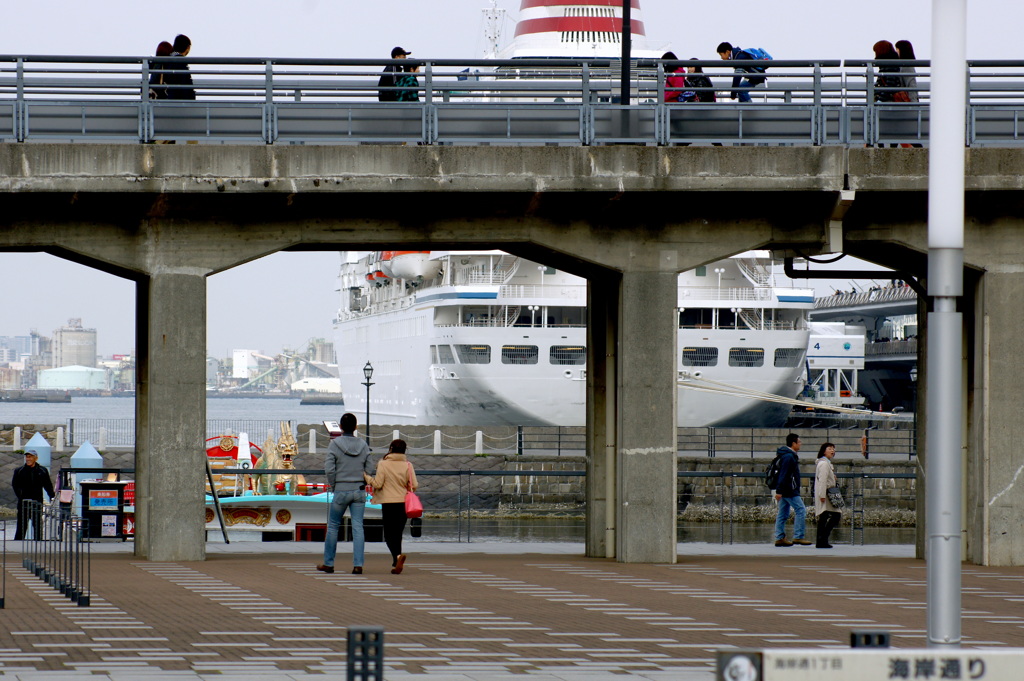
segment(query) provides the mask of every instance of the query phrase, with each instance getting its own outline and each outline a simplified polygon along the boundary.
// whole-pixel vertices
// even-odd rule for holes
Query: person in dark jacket
[[[46,468],[37,464],[38,457],[35,452],[28,451],[24,453],[25,461],[24,465],[15,469],[12,478],[12,487],[17,500],[17,522],[15,540],[27,539],[29,523],[33,528],[33,538],[38,539],[42,538],[38,508],[29,510],[24,502],[28,501],[43,502],[43,492],[45,491],[49,499],[53,499],[55,495],[53,486]]]
[[[151,72],[149,83],[149,97],[153,99],[168,99],[168,94],[165,85],[165,79],[166,75],[164,71],[167,67],[167,62],[162,59],[153,59],[149,61],[149,68]],[[166,57],[171,55],[173,51],[173,45],[169,42],[163,41],[158,44],[155,54],[158,57]]]
[[[786,446],[778,447],[777,454],[780,460],[778,483],[775,496],[778,506],[774,535],[776,547],[786,547],[794,545],[809,545],[813,543],[805,539],[806,521],[806,509],[800,494],[800,477],[798,453],[802,443],[798,435],[791,433],[786,436]],[[785,536],[785,526],[791,510],[795,513],[794,526],[794,541],[788,541]]]
[[[685,101],[691,101],[711,103],[716,102],[716,95],[714,91],[712,81],[704,74],[702,66],[697,65],[692,66],[687,66],[686,70],[688,74],[685,78],[685,83],[688,90],[693,93],[693,98]],[[693,57],[690,61],[698,61],[697,57]]]
[[[189,68],[188,63],[183,60],[172,60],[165,63],[164,83],[167,87],[167,98],[173,100],[196,100],[196,94]],[[180,34],[174,40],[171,57],[186,57],[190,53],[191,41],[186,35]]]
[[[872,48],[875,56],[877,70],[880,74],[875,82],[874,102],[909,102],[909,95],[905,90],[899,89],[903,87],[903,78],[899,75],[902,67],[887,65],[884,60],[898,60],[902,58],[890,41],[882,40],[875,43]]]
[[[730,94],[731,99],[738,99],[740,103],[751,103],[750,89],[764,83],[767,79],[764,75],[764,68],[752,64],[748,66],[738,65],[734,67],[735,75],[732,82],[732,88]],[[733,47],[729,42],[721,42],[716,50],[722,60],[757,62],[754,56],[738,47]]]
[[[366,442],[354,435],[357,423],[356,415],[346,412],[340,419],[341,435],[333,439],[328,446],[325,463],[326,482],[333,496],[330,509],[322,563],[316,566],[317,570],[333,574],[340,524],[347,509],[350,514],[352,527],[353,549],[353,574],[363,574],[365,536],[363,521],[366,497],[364,475],[372,473],[369,457],[370,450]]]
[[[404,71],[402,66],[393,64],[385,67],[383,73],[379,79],[378,84],[378,100],[382,102],[393,101],[398,101],[397,79]],[[406,51],[401,47],[396,46],[391,50],[391,59],[405,59],[410,53]]]

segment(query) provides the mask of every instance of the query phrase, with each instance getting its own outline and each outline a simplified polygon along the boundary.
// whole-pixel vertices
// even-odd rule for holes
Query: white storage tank
[[[37,387],[44,390],[104,390],[109,389],[107,371],[83,366],[69,366],[45,370],[38,372]]]

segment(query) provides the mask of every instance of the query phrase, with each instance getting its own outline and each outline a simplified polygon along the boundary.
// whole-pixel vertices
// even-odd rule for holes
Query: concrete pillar
[[[616,491],[617,483],[616,392],[618,315],[621,292],[621,274],[608,272],[601,276],[590,279],[588,285],[588,315],[587,344],[588,350],[586,416],[587,420],[586,495],[588,502],[586,518],[586,556],[591,557],[616,558]]]
[[[188,561],[205,559],[205,456],[203,448],[205,433],[206,284],[204,273],[177,271],[152,275],[137,285],[138,383],[136,401],[136,555],[156,561]]]
[[[622,278],[618,335],[617,412],[618,476],[619,513],[616,556],[619,561],[674,563],[676,559],[677,404],[676,355],[678,329],[677,272],[625,272]]]
[[[1021,446],[1019,425],[1024,393],[1024,365],[1020,360],[1024,351],[1024,335],[1020,334],[1019,314],[1024,301],[1024,274],[1017,265],[1005,266],[994,265],[983,275],[973,298],[974,312],[973,343],[965,346],[972,349],[971,389],[965,402],[969,416],[968,449],[966,472],[968,498],[965,520],[968,560],[976,564],[996,566],[1024,566],[1024,535],[1019,531],[1024,522],[1024,450]]]

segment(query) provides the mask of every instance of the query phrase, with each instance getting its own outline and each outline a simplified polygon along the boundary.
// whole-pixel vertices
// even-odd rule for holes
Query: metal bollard
[[[347,637],[347,681],[383,681],[383,638],[384,630],[382,626],[349,627]]]
[[[851,648],[890,648],[890,632],[882,630],[852,630],[850,636],[850,644]]]
[[[441,454],[441,430],[434,430],[434,454]]]

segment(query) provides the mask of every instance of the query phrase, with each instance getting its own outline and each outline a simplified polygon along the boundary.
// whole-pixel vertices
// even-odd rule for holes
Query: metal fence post
[[[523,426],[519,425],[517,428],[517,446],[516,455],[523,455]]]

